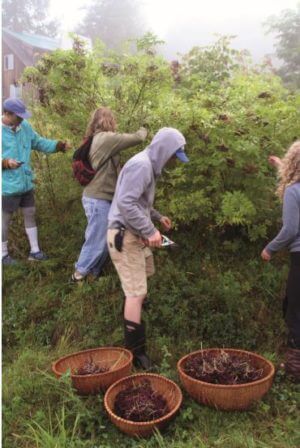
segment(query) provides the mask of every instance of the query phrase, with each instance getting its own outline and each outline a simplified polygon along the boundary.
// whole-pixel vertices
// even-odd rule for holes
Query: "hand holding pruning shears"
[[[160,230],[156,230],[156,231],[152,236],[147,239],[143,241],[146,246],[153,247],[164,247],[177,245],[174,242],[164,235],[163,235],[158,231]],[[165,231],[169,231],[172,227],[172,223],[171,219],[166,216],[162,216],[160,219],[160,223],[161,223]]]
[[[160,247],[162,243],[162,236],[161,234],[157,229],[154,234],[145,240],[144,241],[145,245],[149,246],[150,247]]]
[[[171,247],[175,247],[178,245],[173,241],[169,239],[169,238],[164,235],[163,235],[158,231],[156,231],[154,235],[153,235],[149,238],[147,240],[143,240],[143,241],[146,246],[153,247],[157,247],[159,248],[173,246]]]

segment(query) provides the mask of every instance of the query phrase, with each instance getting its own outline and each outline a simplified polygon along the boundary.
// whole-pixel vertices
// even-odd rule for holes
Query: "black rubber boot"
[[[149,296],[146,296],[143,302],[143,303],[142,307],[143,311],[148,312],[150,311],[151,303],[150,298],[149,300]]]
[[[145,370],[149,370],[153,367],[151,361],[145,351],[146,347],[145,325],[144,322],[140,324],[124,319],[125,347],[132,351],[134,357],[133,360],[134,365]]]
[[[288,348],[286,355],[285,370],[286,372],[295,382],[300,383],[300,350],[298,349]]]

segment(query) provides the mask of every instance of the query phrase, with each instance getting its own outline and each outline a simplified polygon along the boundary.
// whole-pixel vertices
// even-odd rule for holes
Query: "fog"
[[[170,58],[175,58],[177,53],[184,53],[196,45],[205,45],[212,42],[216,39],[215,34],[236,35],[232,46],[238,49],[249,49],[255,61],[260,61],[264,55],[274,53],[274,35],[266,35],[266,28],[262,25],[270,16],[277,15],[283,10],[290,8],[295,10],[298,0],[242,0],[238,1],[234,0],[183,0],[140,0],[140,10],[144,20],[146,29],[151,30],[166,42],[162,49],[164,55]],[[80,21],[85,13],[82,7],[88,5],[90,1],[80,0],[72,0],[72,2],[63,2],[59,0],[50,0],[50,16],[58,18],[63,25],[64,31],[71,31]]]

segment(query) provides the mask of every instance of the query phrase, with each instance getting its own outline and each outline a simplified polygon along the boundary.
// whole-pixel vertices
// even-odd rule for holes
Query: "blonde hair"
[[[103,107],[94,111],[88,124],[85,137],[88,138],[92,136],[98,132],[107,132],[112,131],[113,133],[116,129],[116,121],[114,116],[112,112],[109,108]]]
[[[300,181],[300,139],[292,144],[285,155],[282,160],[282,165],[279,170],[280,181],[276,192],[280,199],[283,198],[286,187],[290,185]]]

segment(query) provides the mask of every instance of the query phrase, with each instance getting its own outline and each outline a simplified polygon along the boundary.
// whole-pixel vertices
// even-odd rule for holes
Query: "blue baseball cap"
[[[186,154],[184,150],[184,147],[182,147],[178,149],[175,153],[176,157],[182,162],[185,163],[189,162],[189,159]]]
[[[8,111],[13,113],[19,117],[25,119],[30,118],[32,114],[28,111],[27,112],[26,107],[24,103],[20,99],[14,98],[9,98],[5,100],[3,104],[3,108]]]

